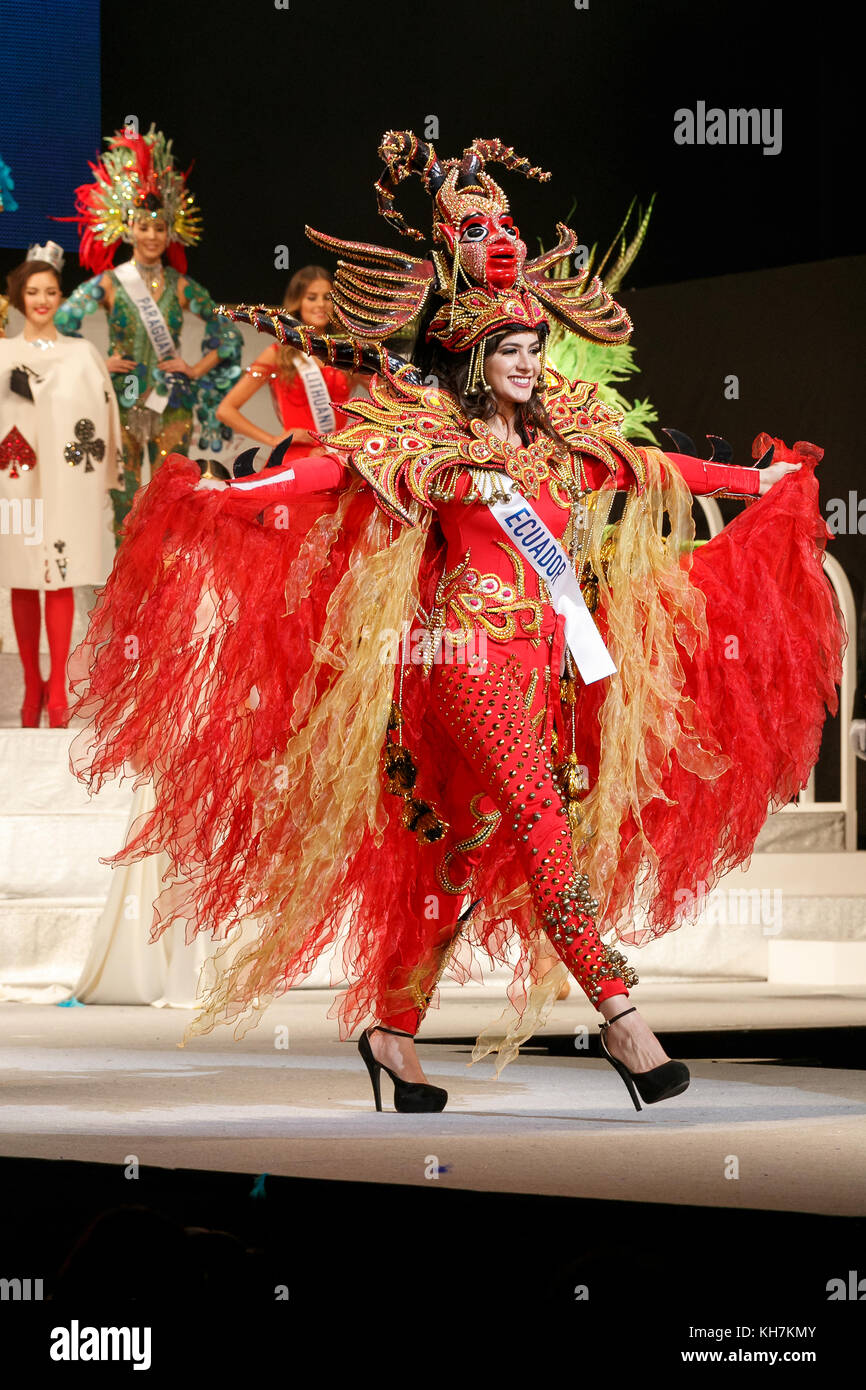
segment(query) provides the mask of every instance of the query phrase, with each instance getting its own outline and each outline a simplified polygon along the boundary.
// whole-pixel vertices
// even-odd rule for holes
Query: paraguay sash
[[[565,619],[565,637],[581,677],[586,685],[616,673],[616,668],[586,605],[571,561],[563,548],[540,519],[529,502],[513,490],[508,501],[488,504],[491,513],[510,541],[548,586],[554,610]]]
[[[331,404],[326,383],[318,364],[315,360],[302,353],[298,353],[297,369],[302,381],[314,423],[314,429],[319,433],[327,433],[335,429],[336,419]]]
[[[159,361],[174,356],[177,350],[165,320],[157,304],[135,265],[131,259],[113,271],[138,312]],[[165,410],[169,396],[160,396],[152,390],[143,403],[158,413]]]

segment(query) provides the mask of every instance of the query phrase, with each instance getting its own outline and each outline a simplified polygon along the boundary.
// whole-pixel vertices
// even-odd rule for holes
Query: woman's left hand
[[[195,375],[194,370],[185,360],[179,357],[172,357],[163,360],[158,363],[159,368],[164,372],[172,372],[186,375],[191,377]]]
[[[759,495],[764,496],[774,484],[781,480],[786,474],[800,470],[802,464],[795,464],[780,462],[769,465],[764,469],[760,470],[760,488]]]

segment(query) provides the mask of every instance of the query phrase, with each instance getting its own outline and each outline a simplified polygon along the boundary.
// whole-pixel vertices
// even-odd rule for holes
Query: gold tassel
[[[459,275],[459,263],[460,259],[459,244],[456,240],[452,268],[451,303],[449,321],[449,333],[453,332],[456,301],[457,286]]]
[[[409,750],[402,744],[386,743],[384,751],[384,769],[389,793],[401,796],[412,793],[417,778],[417,766]]]
[[[431,803],[413,795],[418,773],[417,765],[413,756],[404,745],[386,742],[383,752],[386,788],[389,793],[403,798],[402,824],[424,843],[433,843],[443,838],[450,825],[438,815]],[[396,709],[399,715],[396,705],[392,705],[392,717]]]
[[[573,751],[554,769],[553,776],[562,797],[567,804],[577,801],[581,793],[588,790],[588,779],[585,767],[578,764],[577,754]]]
[[[581,795],[589,790],[588,776],[585,767],[579,765],[576,752],[572,752],[554,768],[553,779],[565,805],[570,827],[573,833],[584,819],[581,807]]]
[[[486,340],[482,339],[479,343],[475,344],[471,350],[467,383],[467,394],[477,394],[480,389],[489,390],[489,386],[484,375],[484,363]]]

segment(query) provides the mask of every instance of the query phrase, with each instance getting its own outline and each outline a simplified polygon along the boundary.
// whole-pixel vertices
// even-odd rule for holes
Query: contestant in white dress
[[[64,727],[68,716],[66,672],[74,609],[73,587],[105,583],[114,555],[110,491],[123,477],[118,408],[109,375],[101,356],[88,341],[59,335],[53,320],[62,299],[60,280],[63,256],[58,244],[31,247],[26,260],[9,274],[8,291],[11,304],[25,316],[23,333],[0,341],[0,586],[12,590],[12,614],[24,675],[25,690],[21,725],[35,728],[46,705],[51,726]],[[49,680],[43,681],[39,665],[40,591],[45,592],[45,619],[51,662]]]

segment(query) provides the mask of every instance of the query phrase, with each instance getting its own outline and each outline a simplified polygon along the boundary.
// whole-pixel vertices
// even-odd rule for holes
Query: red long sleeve
[[[346,482],[349,470],[331,455],[298,458],[280,468],[233,480],[230,484],[230,491],[235,497],[253,498],[263,507],[272,503],[279,503],[298,496],[335,490]]]
[[[677,467],[692,495],[707,495],[743,498],[757,498],[760,494],[760,471],[754,468],[733,466],[700,460],[692,456],[665,451],[664,457]],[[601,486],[607,476],[604,466],[600,461],[584,459],[584,469],[590,486]],[[616,489],[629,490],[635,486],[635,477],[630,467],[622,461],[618,468],[616,476]]]
[[[706,495],[740,497],[758,497],[760,490],[760,472],[756,469],[703,461],[688,455],[666,452],[665,456],[673,461],[693,495]]]

